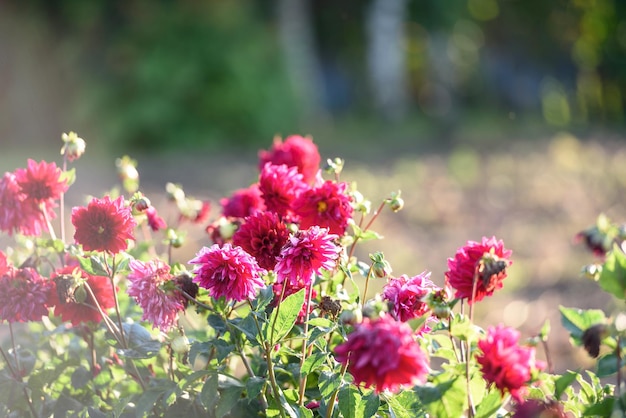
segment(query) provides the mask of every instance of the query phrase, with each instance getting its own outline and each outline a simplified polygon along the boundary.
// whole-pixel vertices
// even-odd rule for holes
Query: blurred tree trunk
[[[309,0],[278,0],[277,6],[278,22],[285,63],[290,81],[297,100],[301,107],[304,120],[310,123],[325,119],[325,110],[323,104],[323,97],[324,87],[311,18],[311,13]]]
[[[367,12],[366,30],[368,43],[367,54],[369,76],[375,104],[382,116],[389,120],[394,121],[401,119],[406,113],[408,104],[408,86],[405,59],[406,55],[404,25],[407,18],[407,0],[372,0]]]

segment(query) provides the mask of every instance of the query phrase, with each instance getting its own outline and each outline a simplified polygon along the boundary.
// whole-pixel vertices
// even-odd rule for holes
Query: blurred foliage
[[[148,150],[191,148],[200,145],[257,147],[275,134],[310,133],[325,123],[331,125],[357,119],[369,124],[379,116],[372,105],[366,61],[367,52],[366,16],[371,3],[342,0],[305,1],[312,27],[322,78],[317,88],[323,91],[323,106],[331,117],[321,120],[306,120],[289,80],[280,38],[280,0],[180,1],[33,0],[12,6],[14,12],[37,17],[76,54],[77,68],[92,95],[92,112],[100,122],[106,121],[106,136],[119,143]],[[408,120],[420,119],[445,130],[459,130],[478,114],[491,115],[486,127],[504,121],[510,126],[523,125],[538,118],[550,128],[577,130],[599,127],[623,128],[626,87],[626,2],[614,0],[505,1],[501,0],[407,0],[405,36],[406,64],[410,97]]]

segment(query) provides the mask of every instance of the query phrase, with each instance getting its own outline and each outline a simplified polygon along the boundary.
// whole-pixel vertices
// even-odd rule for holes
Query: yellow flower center
[[[327,210],[327,206],[326,202],[320,201],[319,203],[318,201],[317,209],[319,213],[325,212]]]

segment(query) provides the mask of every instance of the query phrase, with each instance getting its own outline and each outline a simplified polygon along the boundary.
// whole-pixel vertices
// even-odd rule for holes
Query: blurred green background
[[[12,148],[58,142],[59,134],[73,129],[105,151],[116,149],[147,152],[204,150],[249,151],[265,146],[274,135],[311,134],[323,149],[357,152],[396,152],[451,147],[460,143],[493,145],[511,139],[534,139],[564,129],[583,137],[599,132],[623,131],[626,78],[626,3],[619,0],[445,0],[256,0],[155,1],[141,0],[29,0],[0,2],[1,91],[0,142]]]

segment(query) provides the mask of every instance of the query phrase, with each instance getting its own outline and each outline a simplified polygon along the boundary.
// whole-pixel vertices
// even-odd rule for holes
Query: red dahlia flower
[[[265,285],[261,276],[266,273],[258,264],[254,258],[240,247],[234,247],[227,242],[220,248],[216,243],[209,248],[203,247],[189,263],[198,265],[194,270],[195,277],[194,281],[200,286],[209,290],[211,296],[217,299],[223,296],[227,300],[241,301],[247,299],[254,299],[258,289]]]
[[[410,325],[393,320],[390,316],[384,316],[374,320],[365,317],[363,322],[357,325],[354,331],[348,335],[347,341],[335,348],[335,356],[338,361],[344,364],[348,362],[348,370],[354,378],[355,383],[362,383],[367,387],[375,386],[377,394],[387,389],[395,393],[402,386],[424,383],[430,368],[427,355],[414,339],[413,332]]]
[[[264,165],[269,162],[276,165],[284,164],[290,167],[297,167],[298,172],[302,174],[305,182],[309,184],[313,183],[318,172],[321,159],[318,149],[311,139],[296,135],[293,135],[286,138],[284,144],[279,137],[274,138],[274,142],[272,148],[268,151],[263,150],[259,152],[259,169],[263,169]]]
[[[154,328],[158,327],[161,331],[166,332],[176,324],[179,316],[179,312],[185,310],[186,300],[177,288],[177,284],[170,272],[170,266],[160,260],[156,259],[149,262],[145,262],[138,260],[132,260],[129,264],[131,271],[128,275],[128,284],[127,291],[130,296],[134,298],[143,311],[142,319],[151,322]]]
[[[58,200],[61,196],[68,188],[67,182],[61,180],[62,170],[53,162],[49,164],[42,160],[39,164],[30,158],[27,163],[27,168],[22,168],[15,170],[16,181],[22,191],[26,196],[26,198],[31,200],[38,204],[43,203],[47,205],[52,205],[54,200]]]
[[[59,283],[66,280],[73,281],[73,276],[76,270],[80,273],[80,277],[86,281],[92,291],[99,306],[105,311],[115,306],[113,291],[111,284],[108,277],[91,275],[76,267],[68,266],[56,271],[51,278],[56,280],[57,290],[52,299],[55,306],[54,311],[55,316],[60,316],[63,321],[69,321],[74,327],[81,323],[90,321],[97,323],[101,321],[102,317],[93,298],[88,291],[81,291],[80,294],[84,295],[84,300],[77,300],[77,291],[82,285],[80,283],[78,288],[70,289],[71,293],[68,298],[61,297],[58,292],[62,287]]]
[[[302,175],[298,173],[295,167],[288,167],[285,165],[274,165],[267,162],[261,172],[259,180],[259,187],[266,206],[267,210],[275,212],[282,217],[292,214],[292,203],[301,192],[307,189],[307,185],[303,181]]]
[[[47,231],[47,224],[39,206],[35,201],[27,199],[17,182],[15,174],[6,172],[0,180],[0,230],[7,232],[11,235],[16,232],[29,236],[37,236],[41,235],[42,231]],[[52,207],[45,207],[46,212],[50,220],[56,216]]]
[[[385,286],[382,294],[383,298],[391,302],[393,309],[393,315],[400,321],[405,322],[411,319],[419,317],[429,312],[430,308],[425,299],[428,294],[440,290],[430,279],[431,272],[424,272],[416,276],[410,278],[406,275],[391,279]]]
[[[490,238],[483,237],[482,242],[468,241],[466,245],[458,249],[454,258],[448,258],[448,270],[445,274],[447,283],[456,290],[455,298],[467,298],[469,304],[482,300],[486,296],[492,295],[495,290],[502,288],[503,280],[507,277],[506,268],[512,264],[509,258],[513,252],[504,248],[503,242],[494,237]],[[475,281],[475,295],[472,297]]]
[[[10,266],[10,264],[4,252],[0,251],[0,277],[7,273]]]
[[[303,191],[295,200],[292,205],[295,215],[299,217],[300,227],[305,228],[315,225],[329,228],[330,232],[334,234],[343,235],[352,216],[353,210],[351,203],[351,198],[346,192],[348,184],[344,182],[338,183],[333,181],[327,180],[320,186]]]
[[[44,316],[48,316],[48,306],[55,288],[53,281],[44,278],[35,270],[30,268],[17,269],[10,267],[0,279],[0,321],[16,322],[39,321]]]
[[[335,267],[341,249],[333,242],[338,236],[328,233],[328,229],[314,226],[306,230],[300,230],[290,237],[280,253],[275,269],[278,278],[278,282],[289,281],[291,286],[308,286],[312,281],[315,274],[320,274],[322,269],[331,270]]]
[[[82,245],[86,251],[107,251],[113,253],[118,253],[127,249],[127,239],[134,239],[133,230],[137,224],[132,215],[130,207],[125,206],[123,196],[113,201],[108,195],[102,199],[93,198],[87,207],[73,207],[71,219],[76,230],[74,236],[75,241]]]
[[[481,368],[485,380],[491,385],[495,385],[503,395],[507,390],[517,402],[522,402],[528,390],[527,385],[531,380],[533,372],[545,368],[543,362],[535,360],[535,349],[531,347],[524,347],[517,345],[520,335],[518,331],[512,328],[500,325],[489,328],[486,336],[477,343],[478,347],[482,352],[476,359]]]
[[[147,217],[147,221],[152,231],[158,231],[167,228],[167,225],[164,219],[158,215],[157,211],[154,207],[150,206],[144,211]]]
[[[259,212],[245,218],[245,223],[242,224],[233,236],[233,244],[242,247],[246,252],[255,257],[260,267],[269,270],[273,269],[277,261],[277,257],[289,237],[289,231],[286,226],[274,212]]]
[[[236,191],[228,198],[223,198],[219,201],[222,208],[222,216],[227,217],[243,218],[252,215],[258,211],[265,210],[265,205],[258,185],[256,183],[245,189],[240,189]]]

